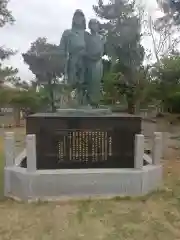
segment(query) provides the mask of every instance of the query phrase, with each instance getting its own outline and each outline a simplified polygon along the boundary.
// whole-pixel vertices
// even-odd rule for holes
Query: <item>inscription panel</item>
[[[61,163],[65,161],[78,162],[83,162],[85,163],[90,161],[93,162],[98,162],[107,161],[112,155],[113,136],[113,132],[111,130],[107,131],[97,130],[90,130],[92,131],[86,130],[70,130],[64,131],[57,131],[60,133],[56,133],[56,146],[58,150],[58,156],[57,154],[58,162],[59,163]],[[65,136],[63,136],[63,133],[65,133]]]
[[[79,116],[75,117],[69,116],[64,117],[59,115],[55,116],[52,114],[40,114],[28,117],[26,126],[27,130],[27,134],[36,134],[37,169],[65,169],[98,168],[134,168],[134,142],[135,134],[139,134],[141,131],[141,119],[136,117],[126,116],[112,116]]]

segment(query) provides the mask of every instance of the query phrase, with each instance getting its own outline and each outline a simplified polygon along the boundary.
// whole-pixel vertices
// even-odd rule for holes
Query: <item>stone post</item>
[[[30,172],[35,172],[37,170],[36,161],[36,135],[27,135],[26,138],[26,143],[27,159],[27,171]]]
[[[134,164],[135,169],[141,169],[143,168],[143,164],[144,150],[144,135],[140,134],[137,134],[135,137],[135,149]]]
[[[156,132],[154,134],[153,144],[152,155],[152,164],[155,165],[159,165],[161,161],[162,155],[162,133]]]
[[[5,135],[5,167],[12,167],[14,166],[15,154],[15,140],[14,133],[12,132],[6,132]]]

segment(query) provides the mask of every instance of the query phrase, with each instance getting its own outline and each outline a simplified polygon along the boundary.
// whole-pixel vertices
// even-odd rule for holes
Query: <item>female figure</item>
[[[101,82],[103,74],[103,69],[102,58],[104,54],[105,39],[99,34],[100,30],[100,23],[95,19],[91,19],[89,23],[90,35],[89,33],[86,39],[86,50],[87,54],[86,59],[86,64],[87,68],[86,77],[87,90],[88,100],[91,106],[98,107],[99,101],[100,103],[101,93]]]
[[[65,61],[65,70],[64,74],[67,82],[72,88],[77,90],[77,95],[79,104],[82,105],[83,103],[84,86],[85,70],[85,65],[84,61],[86,49],[85,37],[86,33],[85,31],[86,27],[86,22],[85,17],[82,11],[80,10],[76,10],[76,11],[73,18],[72,24],[72,28],[69,30],[65,30],[62,36],[62,38],[60,44],[60,48],[59,46],[61,56],[63,56]]]

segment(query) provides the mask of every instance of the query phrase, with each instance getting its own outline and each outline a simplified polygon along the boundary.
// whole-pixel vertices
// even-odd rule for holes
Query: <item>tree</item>
[[[103,76],[105,76],[109,73],[111,68],[112,62],[110,59],[102,59],[103,67]]]
[[[48,43],[46,38],[39,38],[34,42],[32,43],[30,48],[26,53],[22,55],[26,64],[29,65],[29,68],[31,71],[36,77],[37,81],[37,85],[48,85],[48,87],[50,98],[52,111],[55,111],[56,107],[55,105],[55,101],[54,92],[57,86],[56,86],[59,81],[59,78],[61,78],[64,72],[64,63],[60,56],[59,52],[59,48],[57,45]]]
[[[176,55],[173,55],[167,56],[161,59],[161,63],[160,65],[156,63],[153,67],[152,70],[152,76],[154,80],[155,83],[156,81],[157,93],[157,98],[162,101],[161,102],[164,108],[166,111],[169,107],[169,101],[170,95],[172,99],[172,95],[180,91],[180,55],[174,54]]]
[[[118,84],[123,82],[123,75],[120,73],[115,73],[111,71],[108,74],[107,72],[103,79],[103,103],[110,105],[114,105],[118,102],[119,102],[123,94],[123,88],[122,83],[120,88]]]
[[[144,49],[141,43],[141,28],[140,21],[138,17],[135,12],[134,4],[130,4],[128,1],[120,0],[110,0],[108,4],[104,4],[103,0],[99,0],[98,5],[93,7],[97,15],[102,19],[106,20],[106,23],[103,23],[101,26],[106,37],[107,41],[106,47],[108,56],[112,59],[112,65],[116,65],[117,62],[121,64],[121,69],[127,83],[126,86],[130,91],[129,92],[133,91],[135,83],[134,78],[135,73],[136,73],[141,65],[144,58]],[[132,101],[132,94],[127,94],[128,108],[129,113],[134,113],[134,104]]]
[[[16,53],[16,52],[13,51],[9,49],[0,48],[0,85],[2,85],[5,81],[9,81],[10,77],[12,77],[18,73],[18,69],[11,67],[3,66],[3,60],[10,58],[10,57]]]
[[[10,92],[9,88],[2,88],[1,86],[0,91],[0,108],[6,106],[7,106],[8,102],[9,103],[11,95],[11,90]]]
[[[157,2],[163,11],[164,12],[164,16],[159,19],[159,23],[160,22],[163,24],[168,22],[173,21],[173,22],[175,25],[179,25],[180,23],[180,1],[178,0],[157,0]]]
[[[1,0],[0,3],[0,27],[2,27],[7,23],[13,23],[14,21],[14,19],[12,15],[11,10],[10,12],[7,8],[7,6],[9,2],[9,0]]]
[[[1,0],[0,3],[0,27],[4,27],[6,25],[4,24],[10,23],[11,25],[14,21],[14,19],[12,15],[11,11],[9,11],[7,7],[8,7],[9,0]],[[0,59],[3,60],[7,58],[13,54],[13,51],[9,49],[5,49],[2,47],[0,47]]]
[[[165,56],[165,57],[161,59],[161,65],[157,65],[156,63],[153,67],[152,72],[154,77],[159,80],[159,81],[171,84],[176,85],[180,83],[180,55],[173,55],[169,56]]]
[[[62,61],[59,54],[58,55],[59,50],[57,45],[48,43],[46,38],[39,38],[34,42],[32,43],[30,48],[26,53],[22,54],[23,57],[25,62],[29,67],[32,73],[36,76],[38,83],[38,84],[42,84],[46,83],[50,80],[53,79],[58,80],[56,79],[62,77],[63,72],[64,68]]]
[[[18,70],[11,67],[4,67],[2,63],[3,60],[7,59],[11,56],[15,54],[17,52],[12,51],[11,49],[7,49],[3,47],[0,47],[0,85],[2,85],[6,79],[8,82],[8,77],[15,75],[18,71]],[[7,6],[9,2],[8,0],[1,0],[0,3],[0,27],[4,27],[4,25],[8,23],[12,24],[14,21],[14,19],[11,13],[12,12],[7,9]]]
[[[177,35],[178,29],[177,27],[172,25],[173,24],[163,24],[160,28],[157,24],[157,21],[152,19],[152,17],[150,16],[148,16],[147,25],[148,23],[148,31],[145,33],[150,36],[152,40],[153,50],[153,55],[155,56],[156,60],[156,61],[160,63],[160,59],[164,56],[166,56],[170,54],[174,51],[175,51],[180,41],[180,38],[178,34]]]
[[[18,73],[18,69],[12,68],[14,67],[8,67],[6,66],[4,67],[1,62],[0,64],[0,86],[5,82],[11,82],[10,78],[11,79],[15,75]]]
[[[143,41],[144,41],[144,45],[146,48],[145,54],[148,61],[150,60],[153,61],[155,60],[160,63],[160,60],[162,57],[170,54],[177,49],[178,45],[180,42],[180,38],[179,34],[177,34],[179,30],[179,27],[174,25],[170,22],[164,22],[164,24],[156,17],[151,14],[153,13],[146,9],[146,5],[144,1],[142,0],[137,3],[136,5],[136,10],[141,21],[142,29],[142,34],[144,38]],[[149,44],[150,40],[152,44]],[[146,41],[148,41],[148,44],[147,43]]]
[[[123,109],[127,108],[126,107],[126,102],[124,97],[130,101],[132,101],[135,107],[136,112],[140,111],[140,107],[144,107],[148,105],[152,100],[152,93],[151,80],[149,72],[150,66],[141,66],[134,76],[134,83],[128,84],[124,75],[123,74],[123,68],[124,66],[120,63],[116,63],[109,73],[104,77],[103,86],[104,94],[103,102],[107,104],[116,105],[114,104],[120,103],[124,105]]]
[[[28,90],[24,89],[10,88],[4,89],[6,88],[2,88],[1,90],[0,88],[0,103],[5,105],[5,106],[9,105],[9,106],[13,107],[15,125],[18,126],[20,125],[20,112],[23,111],[32,113],[43,110],[46,106],[48,103],[48,97],[45,92],[41,91],[40,92],[36,92],[33,88],[29,88]]]

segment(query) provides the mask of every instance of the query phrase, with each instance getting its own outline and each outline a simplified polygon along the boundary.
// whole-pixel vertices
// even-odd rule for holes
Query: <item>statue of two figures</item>
[[[76,11],[73,17],[72,26],[71,30],[65,30],[62,36],[60,44],[60,55],[64,58],[65,62],[65,69],[64,74],[66,82],[76,93],[77,100],[78,106],[89,106],[97,108],[99,104],[101,96],[101,82],[103,71],[102,58],[104,54],[104,48],[105,42],[104,38],[100,34],[100,23],[95,19],[90,19],[89,25],[90,33],[86,31],[86,20],[84,15],[81,10],[76,10]]]

